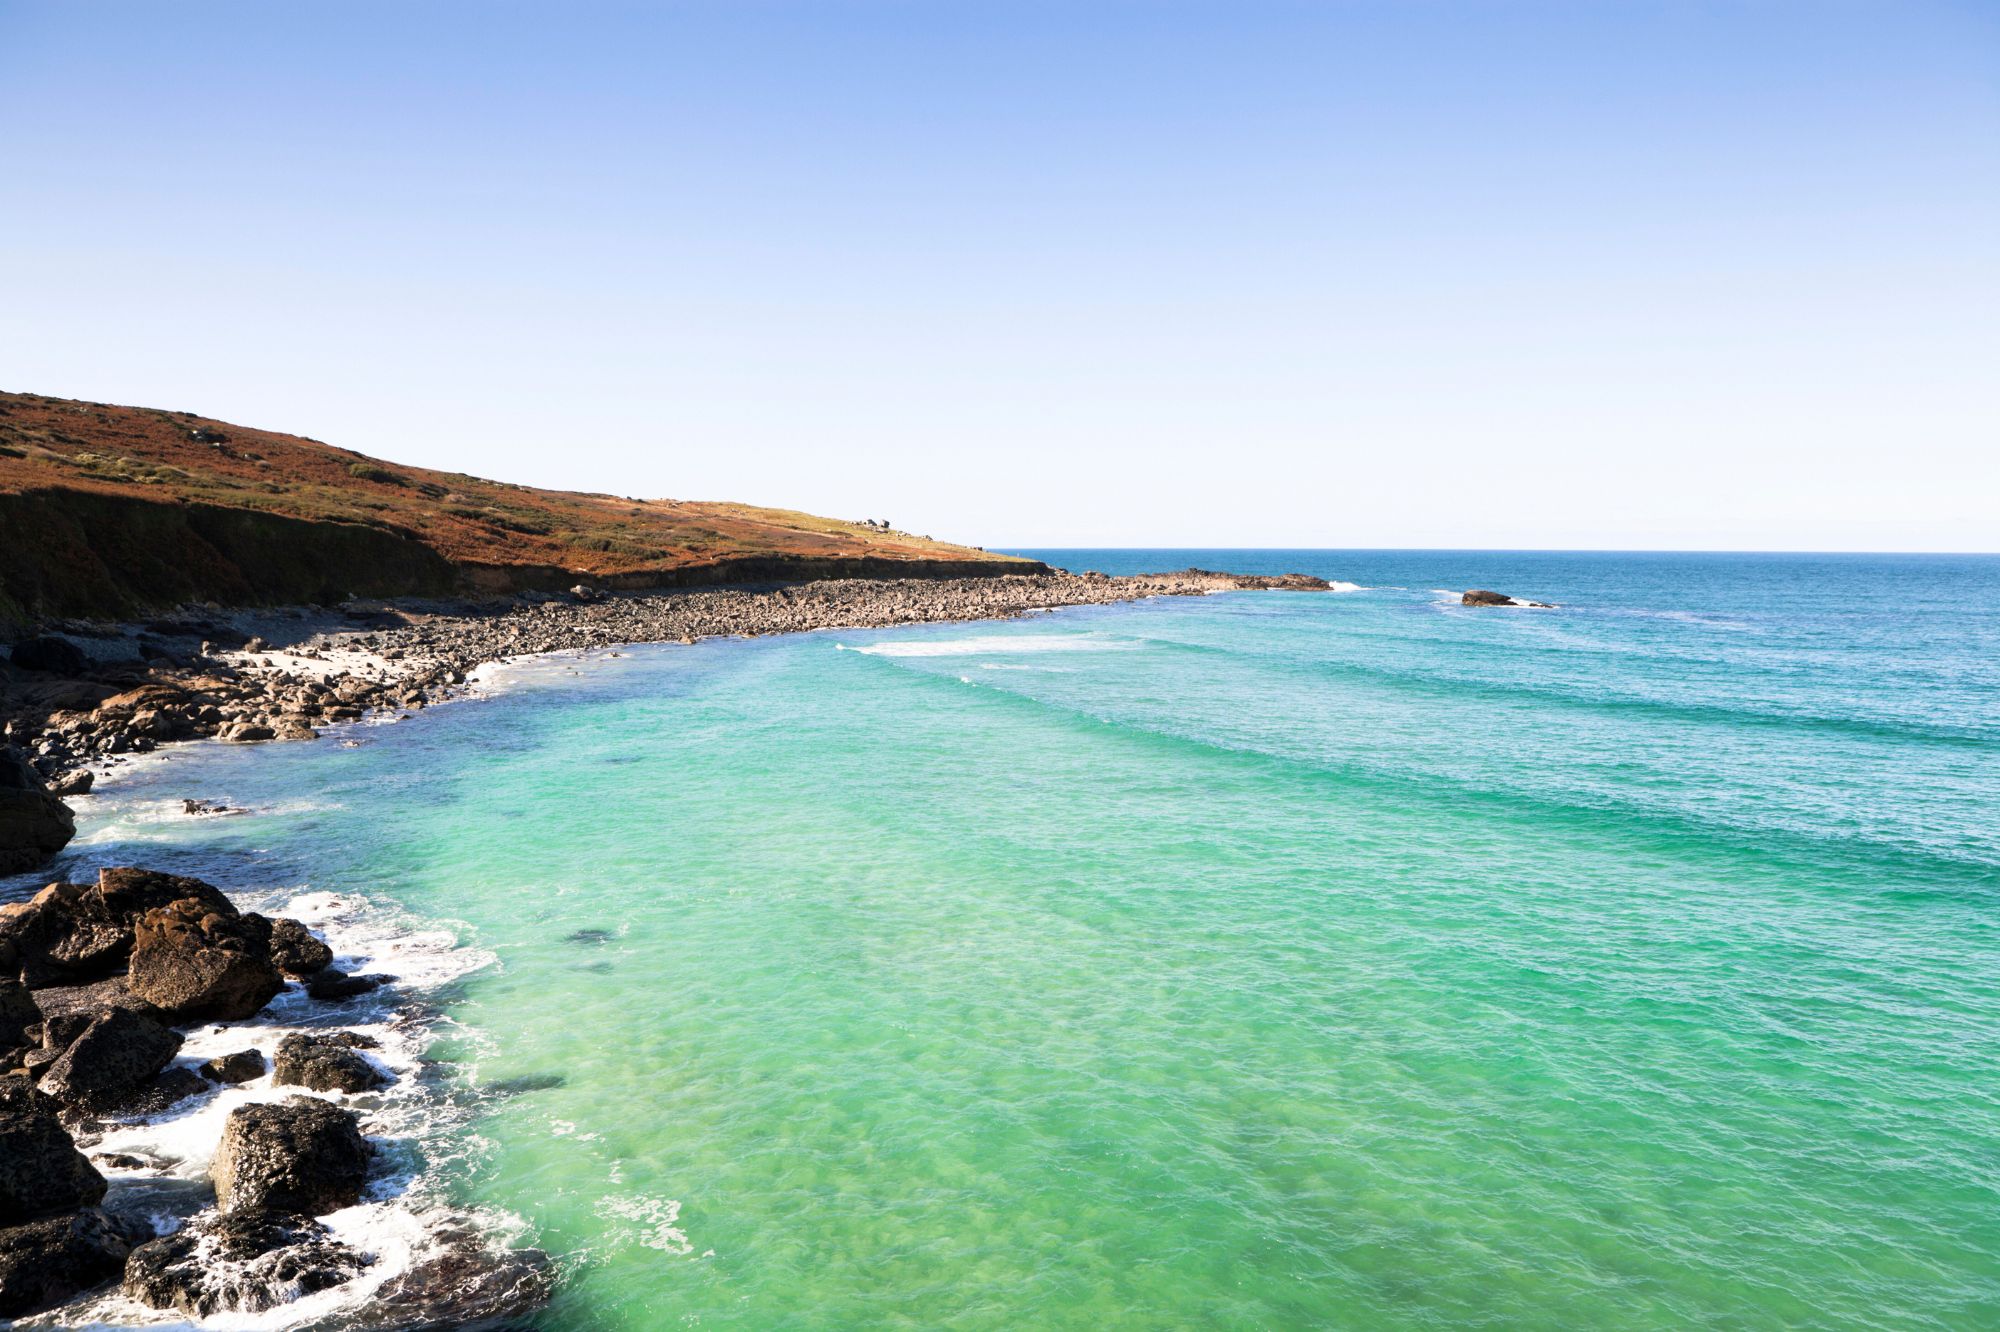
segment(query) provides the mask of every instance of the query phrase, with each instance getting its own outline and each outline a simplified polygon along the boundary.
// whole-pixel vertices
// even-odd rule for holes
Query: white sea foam
[[[602,1200],[595,1209],[600,1217],[634,1222],[633,1226],[617,1228],[613,1233],[616,1239],[677,1255],[687,1255],[693,1253],[693,1245],[678,1224],[681,1204],[676,1200],[614,1196]]]
[[[1098,635],[983,635],[959,639],[899,641],[855,646],[837,644],[838,649],[867,655],[895,658],[913,658],[1084,652],[1129,651],[1144,647],[1141,642]]]
[[[157,1115],[108,1124],[93,1153],[129,1155],[147,1163],[137,1168],[102,1165],[112,1190],[107,1202],[137,1207],[163,1232],[175,1228],[204,1184],[226,1120],[240,1106],[301,1094],[303,1088],[275,1085],[269,1062],[279,1040],[294,1032],[346,1029],[374,1038],[376,1045],[357,1052],[394,1079],[384,1088],[364,1093],[315,1093],[355,1111],[377,1149],[379,1171],[362,1203],[321,1218],[337,1238],[372,1260],[356,1279],[261,1313],[222,1313],[191,1322],[182,1315],[149,1309],[114,1292],[17,1325],[25,1329],[92,1328],[198,1329],[202,1332],[272,1332],[318,1324],[365,1305],[378,1289],[430,1253],[442,1228],[468,1221],[467,1214],[439,1203],[426,1178],[485,1149],[484,1141],[468,1131],[470,1107],[421,1076],[425,1050],[442,1018],[410,1002],[426,990],[491,964],[492,954],[463,945],[445,928],[410,929],[399,914],[383,910],[358,894],[309,889],[298,893],[244,894],[244,905],[295,917],[322,934],[343,969],[392,977],[395,985],[340,1005],[317,1004],[293,982],[250,1022],[201,1025],[190,1030],[175,1063],[189,1069],[214,1056],[254,1047],[266,1055],[266,1073],[245,1083],[212,1088]],[[496,1213],[472,1217],[488,1234],[519,1237],[526,1224],[518,1218]]]

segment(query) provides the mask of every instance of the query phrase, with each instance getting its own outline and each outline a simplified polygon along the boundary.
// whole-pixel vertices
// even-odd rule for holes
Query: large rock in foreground
[[[44,1071],[38,1084],[41,1090],[62,1103],[104,1112],[124,1108],[177,1054],[185,1038],[143,1014],[129,1009],[105,1009],[87,1017],[81,1014],[48,1020],[48,1029],[63,1051]],[[82,1029],[70,1038],[65,1028],[80,1023]]]
[[[130,1297],[157,1309],[175,1309],[196,1318],[221,1312],[260,1312],[348,1281],[365,1268],[369,1260],[331,1237],[325,1227],[307,1216],[252,1210],[226,1213],[206,1212],[174,1233],[134,1248],[125,1269],[123,1292]]]
[[[0,749],[0,875],[22,873],[38,867],[69,843],[75,832],[74,816],[66,804],[46,790],[43,780],[19,749],[9,746]]]
[[[43,1100],[14,1078],[0,1094],[0,1226],[14,1225],[48,1213],[66,1212],[98,1203],[106,1192],[106,1181],[81,1153]]]
[[[133,947],[136,922],[147,912],[181,900],[196,900],[218,914],[235,915],[235,909],[221,892],[202,881],[132,868],[114,868],[101,871],[95,884],[52,883],[28,902],[0,908],[0,939],[13,947],[9,967],[31,988],[78,985],[109,977],[126,965]]]
[[[198,899],[185,899],[145,913],[136,926],[128,982],[133,994],[180,1019],[240,1020],[255,1015],[285,984],[269,957],[269,927],[261,918],[218,913]]]
[[[266,1210],[318,1215],[358,1203],[367,1175],[371,1148],[359,1131],[356,1115],[315,1097],[293,1096],[281,1102],[245,1105],[230,1113],[209,1172],[223,1211]]]
[[[131,1235],[123,1225],[99,1209],[91,1208],[67,1215],[48,1218],[0,1230],[0,1317],[18,1317],[55,1307],[120,1275],[130,1251]]]

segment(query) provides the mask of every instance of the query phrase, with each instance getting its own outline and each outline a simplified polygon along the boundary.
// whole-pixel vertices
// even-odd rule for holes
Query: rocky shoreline
[[[285,1021],[357,1021],[336,1006],[376,989],[384,978],[347,975],[326,940],[299,920],[243,910],[206,881],[120,866],[101,870],[92,883],[56,882],[0,915],[0,1318],[26,1318],[105,1288],[145,1307],[189,1317],[259,1313],[360,1279],[376,1268],[378,1255],[337,1235],[322,1219],[393,1187],[371,1136],[382,1093],[407,1075],[374,1056],[381,1041],[363,1031],[321,1024],[283,1034],[258,1020],[281,994],[292,993]],[[378,1277],[352,1327],[458,1326],[518,1316],[540,1306],[553,1286],[552,1264],[536,1250],[495,1248],[463,1217],[418,1257]],[[173,1160],[110,1149],[121,1127],[190,1112],[252,1082],[222,1119],[199,1180],[176,1180]],[[185,1054],[197,1035],[212,1057]],[[126,1182],[113,1191],[106,1171]]]
[[[462,691],[469,673],[483,664],[523,655],[705,638],[1013,617],[1041,610],[1238,590],[1328,590],[1329,583],[1307,575],[1245,576],[1192,569],[1176,573],[1124,577],[1064,573],[984,578],[820,581],[786,586],[607,594],[582,585],[565,594],[532,593],[490,602],[351,602],[340,607],[233,613],[198,606],[136,626],[58,622],[15,644],[0,684],[0,737],[22,751],[53,797],[85,792],[95,771],[174,741],[210,738],[239,742],[313,739],[323,726],[422,708]],[[6,775],[0,772],[0,875],[33,868],[29,863],[8,864]],[[37,823],[45,841],[56,838],[60,816],[46,812]]]
[[[363,1115],[353,1107],[397,1080],[364,1032],[322,1025],[385,978],[343,972],[326,940],[299,920],[244,910],[207,882],[131,867],[101,869],[94,883],[51,883],[27,901],[0,907],[0,1318],[33,1315],[113,1285],[127,1300],[190,1317],[263,1311],[360,1279],[373,1261],[319,1219],[361,1201],[377,1168]],[[291,611],[230,613],[202,607],[134,626],[50,624],[15,646],[4,677],[6,759],[0,766],[0,874],[32,867],[67,841],[74,823],[61,797],[86,792],[97,774],[173,741],[213,738],[240,743],[314,739],[325,726],[417,710],[462,692],[478,666],[522,655],[708,637],[1020,616],[1043,609],[1242,589],[1325,590],[1314,577],[1257,578],[1191,571],[1131,578],[1062,574],[950,580],[852,580],[655,594],[531,594],[496,603],[381,602]],[[553,1266],[538,1250],[491,1248],[468,1218],[444,1222],[428,1255],[374,1288],[353,1327],[460,1326],[518,1317],[542,1305],[554,1286]],[[108,1198],[104,1170],[144,1170],[153,1164],[114,1153],[86,1156],[117,1125],[169,1113],[230,1087],[253,1082],[282,1097],[240,1103],[226,1115],[200,1188],[164,1217]],[[286,993],[325,1010],[315,1027],[255,1046],[258,1028],[237,1029]],[[246,1042],[195,1064],[180,1052],[197,1024],[206,1049]],[[190,816],[214,811],[191,799]]]

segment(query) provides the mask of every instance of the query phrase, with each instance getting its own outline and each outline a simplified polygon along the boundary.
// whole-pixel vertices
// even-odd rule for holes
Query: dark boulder
[[[100,1202],[107,1188],[104,1179],[77,1148],[44,1099],[35,1095],[18,1079],[13,1079],[0,1097],[0,1225],[14,1225],[46,1214],[71,1211]]]
[[[26,987],[12,977],[0,976],[0,1050],[11,1049],[32,1044],[27,1030],[42,1022],[42,1015]]]
[[[122,1113],[140,1116],[158,1114],[191,1097],[212,1091],[212,1085],[195,1070],[184,1066],[172,1066],[161,1071],[135,1091],[121,1107]]]
[[[354,1049],[364,1042],[353,1033],[339,1032],[327,1034],[296,1033],[282,1038],[276,1050],[273,1062],[275,1084],[296,1085],[319,1091],[363,1092],[387,1085],[391,1079]]]
[[[117,1277],[124,1267],[134,1236],[128,1225],[93,1207],[66,1215],[51,1217],[0,1230],[0,1317],[20,1317],[64,1304],[82,1293]]]
[[[50,793],[59,797],[81,796],[89,793],[94,785],[95,773],[87,769],[83,769],[70,773],[49,784],[48,789]]]
[[[109,1111],[125,1108],[146,1084],[172,1061],[183,1041],[182,1036],[138,1012],[127,1009],[105,1009],[91,1016],[75,1037],[62,1043],[62,1053],[42,1073],[38,1088],[63,1104],[91,1110]],[[81,1015],[49,1020],[50,1032],[60,1040],[65,1024],[74,1023]],[[48,1048],[56,1048],[55,1042],[45,1042]]]
[[[199,1071],[213,1081],[225,1084],[238,1084],[263,1076],[266,1067],[263,1055],[254,1048],[211,1058],[199,1066]]]
[[[239,1107],[228,1116],[210,1171],[220,1209],[227,1211],[266,1209],[317,1215],[356,1204],[366,1181],[371,1148],[360,1132],[356,1115],[319,1098],[299,1095],[274,1103],[259,1103]]]
[[[10,653],[15,668],[64,676],[79,676],[90,669],[90,658],[78,645],[67,639],[51,635],[29,639],[15,644]]]
[[[23,873],[36,868],[68,844],[75,833],[74,814],[58,797],[46,790],[43,779],[18,748],[0,746],[0,875]]]
[[[217,913],[199,900],[187,899],[147,912],[137,923],[127,982],[134,994],[180,1019],[240,1020],[252,1016],[283,988],[283,981],[268,955],[269,932],[260,918]]]
[[[386,978],[370,974],[352,975],[331,966],[305,979],[305,988],[311,998],[325,1002],[340,1002],[378,989]]]
[[[555,1267],[545,1253],[536,1249],[509,1250],[493,1246],[468,1219],[447,1224],[434,1233],[435,1250],[380,1287],[370,1299],[370,1311],[404,1332],[441,1332],[445,1329],[502,1328],[521,1326],[548,1302],[555,1285]]]
[[[327,968],[333,960],[333,953],[329,946],[312,934],[304,924],[294,919],[279,917],[270,920],[270,939],[269,952],[272,961],[284,975],[301,979],[309,977]]]
[[[1508,595],[1485,589],[1473,589],[1462,593],[1461,604],[1465,606],[1494,607],[1552,608],[1548,603],[1519,600]]]
[[[261,1210],[204,1213],[174,1233],[141,1245],[130,1253],[122,1288],[125,1295],[156,1309],[174,1309],[195,1318],[223,1312],[260,1312],[351,1280],[369,1260],[333,1238],[324,1226],[307,1216]]]

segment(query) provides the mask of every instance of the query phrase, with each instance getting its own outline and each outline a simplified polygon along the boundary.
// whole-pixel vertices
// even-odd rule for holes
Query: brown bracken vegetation
[[[52,617],[120,618],[193,602],[235,605],[337,602],[353,596],[476,595],[566,588],[580,581],[614,589],[835,578],[940,577],[1042,571],[1045,566],[890,530],[885,524],[843,521],[735,503],[631,498],[540,489],[388,462],[304,438],[232,425],[184,412],[105,405],[22,394],[0,394],[0,628]]]
[[[228,424],[188,413],[0,393],[0,494],[48,490],[96,492],[152,501],[254,511],[313,521],[361,525],[415,538],[455,565],[550,567],[581,576],[643,574],[750,557],[978,561],[1007,559],[973,549],[808,514],[727,502],[639,499],[531,488],[465,475],[394,464],[309,439]]]

